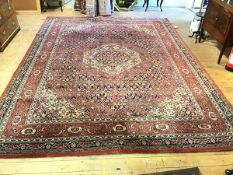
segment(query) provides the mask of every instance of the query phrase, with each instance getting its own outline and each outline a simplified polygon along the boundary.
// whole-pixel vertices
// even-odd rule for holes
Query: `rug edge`
[[[233,146],[229,146],[227,147],[215,147],[209,148],[205,147],[201,148],[184,148],[164,149],[155,149],[151,150],[133,149],[111,149],[92,151],[70,152],[64,152],[44,153],[34,153],[10,154],[1,154],[0,152],[0,159],[11,159],[30,158],[37,158],[56,157],[71,157],[90,156],[98,156],[110,154],[158,154],[158,153],[162,154],[166,154],[171,153],[169,154],[175,153],[173,154],[180,153],[198,153],[211,152],[228,151],[232,151],[233,147]]]

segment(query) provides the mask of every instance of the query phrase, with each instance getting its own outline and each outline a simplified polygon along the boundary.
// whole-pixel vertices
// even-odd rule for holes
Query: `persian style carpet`
[[[129,153],[182,152],[232,150],[233,141],[233,113],[232,108],[205,73],[173,28],[167,19],[158,19],[150,20],[146,19],[102,18],[48,18],[37,35],[1,99],[0,108],[0,157],[26,157],[79,155],[117,153]]]

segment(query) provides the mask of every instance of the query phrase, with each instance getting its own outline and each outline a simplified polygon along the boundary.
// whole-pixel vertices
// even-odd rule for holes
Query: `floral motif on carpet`
[[[4,157],[12,157],[21,156],[26,157],[40,156],[79,155],[113,153],[146,152],[150,153],[157,152],[182,152],[231,150],[233,138],[233,113],[232,108],[199,65],[195,58],[184,44],[167,19],[157,19],[151,20],[145,19],[111,18],[48,18],[36,37],[3,96],[0,105],[0,154]]]

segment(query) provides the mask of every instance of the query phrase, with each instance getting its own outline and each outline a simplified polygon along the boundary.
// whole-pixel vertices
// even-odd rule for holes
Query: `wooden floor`
[[[233,152],[212,152],[208,153],[152,154],[124,154],[112,155],[94,156],[72,157],[45,158],[29,159],[0,159],[0,174],[57,174],[61,175],[66,174],[113,174],[137,174],[157,172],[174,169],[179,169],[198,166],[200,169],[203,175],[224,175],[224,170],[227,168],[233,169]],[[139,9],[132,12],[117,13],[113,16],[141,17],[168,17],[174,24],[178,26],[178,31],[192,51],[197,57],[204,68],[230,102],[233,103],[233,73],[227,72],[224,68],[227,59],[224,57],[221,64],[217,65],[216,63],[219,52],[216,42],[209,41],[199,44],[194,44],[194,39],[188,37],[188,30],[192,15],[191,11],[184,9],[164,9],[163,13],[156,9],[149,8],[148,12],[146,13]],[[58,10],[48,11],[47,13],[40,15],[17,15],[22,29],[2,54],[0,52],[0,95],[4,91],[14,71],[15,71],[23,57],[27,49],[30,45],[38,30],[48,15],[57,16],[82,16],[81,14],[65,8],[64,12],[62,13]]]

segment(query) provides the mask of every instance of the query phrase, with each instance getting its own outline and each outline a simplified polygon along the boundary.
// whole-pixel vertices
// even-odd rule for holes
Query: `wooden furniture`
[[[19,10],[26,10],[24,11],[29,10],[37,10],[37,4],[36,0],[12,0],[12,5],[13,3],[14,8],[16,11]]]
[[[63,0],[42,0],[42,9],[45,13],[46,11],[46,5],[48,7],[49,6],[48,3],[51,2],[58,2],[58,3],[60,7],[62,12],[63,12]]]
[[[15,12],[12,5],[11,0],[0,0],[0,51],[3,51],[7,45],[12,39],[20,29],[15,13]]]
[[[13,5],[16,12],[16,13],[20,14],[31,15],[41,14],[41,6],[40,1],[42,0],[12,0],[12,5]]]
[[[160,8],[162,12],[162,8],[163,0],[157,0],[157,7],[161,7]],[[143,8],[146,4],[146,8],[145,11],[147,11],[149,4],[149,0],[144,0]]]
[[[201,34],[199,38],[199,42],[200,42],[203,35],[203,31],[205,30],[215,39],[222,44],[222,49],[219,56],[217,63],[219,64],[221,60],[222,56],[224,52],[227,47],[232,47],[233,45],[233,6],[228,3],[226,2],[228,1],[216,0],[209,0],[205,15],[202,26]]]

